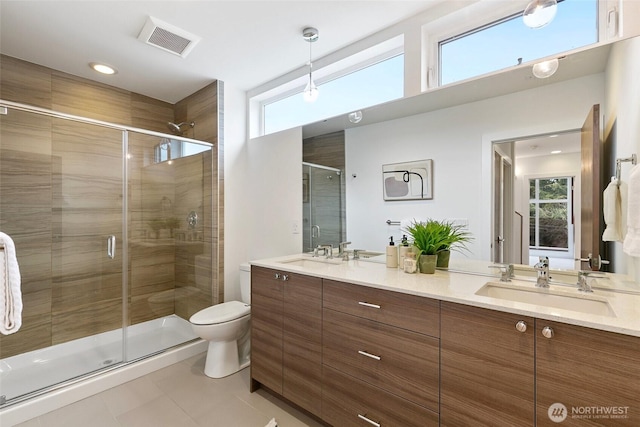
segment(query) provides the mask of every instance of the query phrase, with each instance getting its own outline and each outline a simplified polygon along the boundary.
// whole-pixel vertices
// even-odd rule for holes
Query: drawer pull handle
[[[379,309],[382,307],[379,305],[373,304],[365,302],[360,301],[358,304],[363,306],[373,308]]]
[[[359,414],[358,413],[358,418],[359,418],[367,422],[372,425],[377,427],[381,427],[381,424],[374,421],[370,419],[363,415]]]
[[[367,352],[365,351],[361,351],[361,349],[358,353],[364,356],[377,360],[381,360],[381,357]]]

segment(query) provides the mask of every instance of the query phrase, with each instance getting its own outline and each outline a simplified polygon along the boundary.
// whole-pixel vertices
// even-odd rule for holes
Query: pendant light
[[[543,27],[551,22],[555,16],[557,11],[557,0],[532,0],[525,9],[523,13],[523,21],[526,26],[536,29]]]
[[[303,37],[309,44],[309,70],[308,81],[304,90],[303,95],[305,102],[314,102],[317,98],[319,94],[319,91],[312,78],[312,65],[311,44],[316,41],[317,41],[319,37],[319,33],[317,29],[312,27],[308,27],[303,30]]]

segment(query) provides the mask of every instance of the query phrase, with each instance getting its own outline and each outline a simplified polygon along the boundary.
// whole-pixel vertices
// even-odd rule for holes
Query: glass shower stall
[[[304,162],[302,179],[303,187],[303,252],[310,252],[319,245],[331,245],[336,249],[340,242],[346,241],[346,223],[344,175],[340,169]]]
[[[187,320],[193,313],[215,302],[217,293],[212,242],[213,225],[212,182],[213,153],[211,144],[3,102],[0,108],[0,229],[14,240],[21,276],[22,326],[16,333],[0,336],[0,407],[21,401],[87,375],[120,366],[196,339]]]

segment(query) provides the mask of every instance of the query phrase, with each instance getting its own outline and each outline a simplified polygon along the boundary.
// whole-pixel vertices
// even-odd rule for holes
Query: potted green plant
[[[446,243],[447,234],[444,226],[439,222],[434,220],[418,221],[414,220],[412,224],[407,227],[405,231],[411,236],[418,259],[419,269],[421,273],[433,274],[436,267],[438,252]]]
[[[440,224],[442,228],[442,232],[445,237],[441,245],[437,250],[438,256],[436,268],[448,268],[451,251],[459,251],[466,250],[466,243],[470,242],[473,239],[470,232],[466,231],[464,225],[455,225],[454,223],[446,221],[441,221]]]

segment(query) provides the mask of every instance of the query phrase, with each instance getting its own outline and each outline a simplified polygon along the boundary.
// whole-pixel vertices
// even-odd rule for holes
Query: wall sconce
[[[532,72],[534,76],[541,79],[550,77],[557,71],[559,64],[558,57],[550,60],[545,61],[534,64],[532,68]]]
[[[535,29],[543,27],[551,22],[555,16],[557,11],[557,0],[532,0],[525,9],[523,13],[523,21],[526,26]]]
[[[302,34],[304,39],[309,43],[309,70],[308,81],[303,93],[304,100],[307,102],[314,102],[318,97],[319,91],[312,78],[312,53],[311,46],[313,42],[317,41],[319,37],[319,33],[317,29],[312,27],[308,27],[304,29]]]

